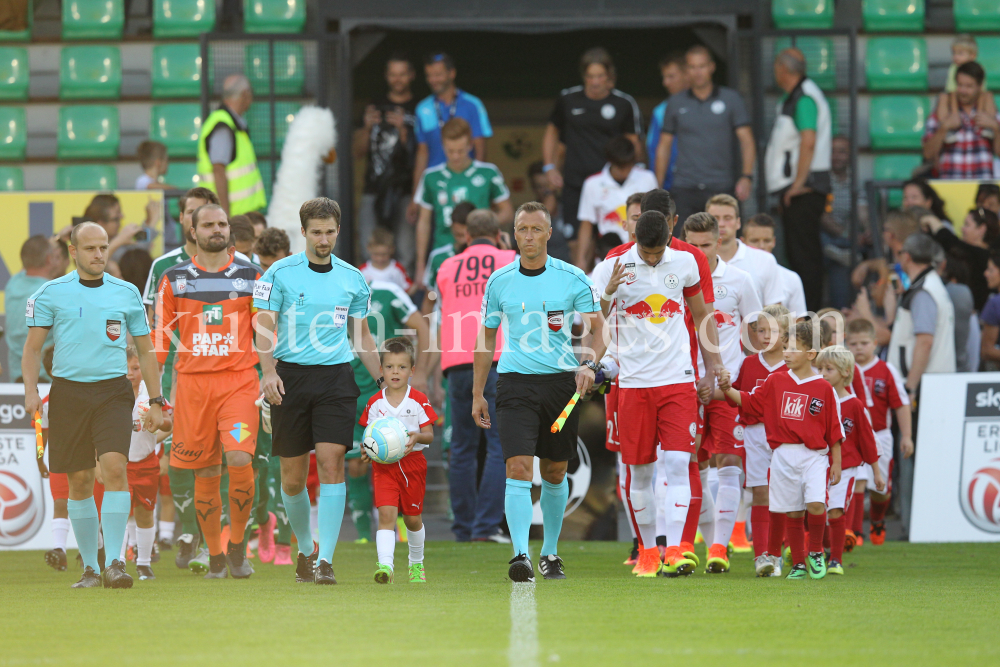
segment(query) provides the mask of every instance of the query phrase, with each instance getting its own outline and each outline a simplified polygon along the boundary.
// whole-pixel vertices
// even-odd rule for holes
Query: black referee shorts
[[[496,409],[500,440],[505,460],[515,456],[534,456],[555,461],[568,461],[576,455],[579,411],[574,410],[559,433],[552,434],[550,429],[576,391],[575,372],[541,375],[529,375],[513,373],[503,373],[498,376],[496,397]]]
[[[112,451],[128,456],[132,432],[132,414],[135,398],[131,384],[125,376],[95,382],[77,382],[54,377],[49,396],[49,470],[56,473],[69,473],[95,468],[95,457]]]
[[[281,405],[271,405],[272,443],[272,455],[288,458],[297,457],[312,451],[318,441],[345,445],[349,451],[352,447],[355,416],[360,393],[351,364],[305,366],[278,361],[276,368],[285,390]]]

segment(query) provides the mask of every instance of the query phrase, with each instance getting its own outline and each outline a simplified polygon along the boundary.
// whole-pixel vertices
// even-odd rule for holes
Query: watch
[[[600,363],[589,359],[582,362],[582,364],[594,372],[595,374],[601,370],[603,370],[603,365]]]
[[[165,406],[166,402],[163,396],[157,396],[159,397],[152,398],[148,400],[149,405],[159,405],[161,408]]]
[[[381,389],[384,382],[384,377],[381,377],[376,380],[376,384],[378,389]]]

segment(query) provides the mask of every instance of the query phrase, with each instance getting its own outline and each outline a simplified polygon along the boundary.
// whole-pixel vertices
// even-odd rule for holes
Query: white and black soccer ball
[[[409,435],[407,428],[399,419],[392,417],[383,417],[374,421],[366,427],[361,445],[364,453],[373,461],[384,464],[389,464],[397,462],[403,458]]]

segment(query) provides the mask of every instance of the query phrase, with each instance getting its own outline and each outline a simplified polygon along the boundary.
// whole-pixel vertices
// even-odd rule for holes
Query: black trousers
[[[716,194],[725,194],[734,195],[734,185],[730,184],[724,184],[708,185],[700,188],[696,187],[692,188],[676,187],[671,188],[670,193],[674,200],[678,217],[677,225],[682,229],[676,229],[674,234],[683,239],[683,224],[689,216],[699,212],[704,212],[706,201]]]
[[[800,277],[803,283],[807,309],[814,312],[819,310],[822,306],[824,273],[822,244],[820,236],[821,218],[826,209],[827,195],[822,193],[810,192],[792,198],[789,206],[780,205],[786,243],[786,252],[790,266]],[[784,190],[778,195],[783,198]]]

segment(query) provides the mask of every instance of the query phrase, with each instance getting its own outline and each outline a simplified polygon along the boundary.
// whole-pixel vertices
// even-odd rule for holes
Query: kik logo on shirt
[[[789,392],[783,392],[781,413],[783,418],[792,419],[801,421],[804,420],[806,401],[809,397],[804,394]]]

